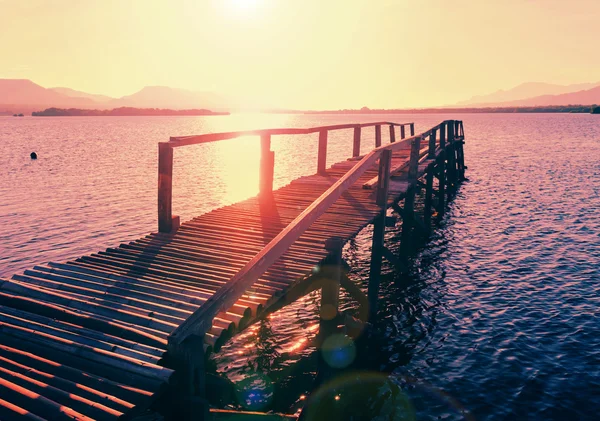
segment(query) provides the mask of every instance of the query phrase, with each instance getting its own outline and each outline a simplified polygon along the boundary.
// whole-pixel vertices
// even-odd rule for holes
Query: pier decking
[[[393,208],[403,219],[403,238],[429,234],[432,215],[442,215],[448,198],[464,177],[463,122],[450,120],[414,136],[414,125],[385,122],[300,129],[280,129],[177,137],[159,145],[159,231],[138,240],[68,262],[40,265],[7,279],[0,279],[0,420],[23,419],[161,419],[147,409],[162,396],[172,396],[173,390],[185,398],[189,419],[207,416],[202,402],[204,358],[248,324],[311,291],[322,287],[322,318],[328,305],[336,316],[341,276],[326,284],[315,283],[321,264],[327,259],[340,258],[342,245],[368,224],[375,223],[369,297],[372,317],[376,309],[381,258],[402,264],[383,244],[387,208]],[[171,213],[171,183],[174,147],[233,138],[245,135],[261,136],[262,152],[259,196],[214,210],[182,224]],[[272,191],[274,154],[270,150],[271,135],[319,133],[319,156],[316,174],[295,180],[278,190]],[[333,130],[353,130],[354,147],[351,158],[326,169],[327,133]],[[375,150],[360,157],[361,129],[375,127]],[[422,218],[414,214],[413,204],[416,189],[425,189],[425,211]],[[389,143],[382,146],[382,126],[390,128]],[[396,128],[400,128],[400,139],[396,141]],[[406,138],[405,129],[410,128],[410,137]]]

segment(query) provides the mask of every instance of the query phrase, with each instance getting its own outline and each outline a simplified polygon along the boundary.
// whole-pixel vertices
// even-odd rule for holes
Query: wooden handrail
[[[168,339],[170,345],[176,346],[180,344],[191,335],[203,335],[212,327],[212,321],[217,314],[230,308],[244,292],[248,290],[294,243],[312,224],[332,206],[343,193],[347,190],[370,168],[375,164],[384,151],[393,151],[399,149],[405,149],[407,145],[418,146],[419,141],[433,130],[443,126],[445,122],[423,133],[403,140],[377,147],[356,163],[353,167],[322,194],[273,239],[235,275],[177,328],[170,335]],[[359,125],[348,125],[348,128],[355,128]],[[368,123],[374,125],[388,123]]]
[[[291,135],[310,134],[325,131],[331,131],[376,126],[387,125],[404,127],[405,126],[414,127],[414,123],[375,122],[371,123],[334,125],[305,128],[282,128],[242,131],[218,133],[212,133],[199,135],[170,137],[169,144],[173,147],[178,147],[212,142],[237,138],[247,136],[280,135]]]

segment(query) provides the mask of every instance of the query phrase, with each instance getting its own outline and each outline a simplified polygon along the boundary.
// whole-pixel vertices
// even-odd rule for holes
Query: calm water
[[[319,392],[338,397],[333,406],[367,408],[371,418],[379,420],[414,419],[595,419],[600,410],[600,119],[590,115],[427,115],[394,117],[395,121],[416,121],[417,132],[450,117],[464,120],[467,143],[465,149],[469,182],[463,184],[447,215],[430,243],[415,257],[412,275],[402,278],[387,266],[382,289],[382,326],[367,355],[369,375],[357,387],[370,399],[361,401],[347,384],[358,383],[357,376],[347,376],[344,389],[338,384],[324,386]],[[136,238],[156,229],[156,143],[170,136],[247,128],[328,124],[337,122],[379,120],[383,117],[330,116],[238,115],[225,117],[83,118],[0,118],[0,273],[3,277],[48,260],[65,260]],[[318,297],[308,296],[236,338],[236,349],[227,345],[215,359],[216,369],[255,394],[240,395],[245,406],[292,412],[301,405],[315,378],[317,351],[310,345],[316,331]],[[186,148],[175,151],[174,211],[185,219],[256,193],[259,143],[250,138]],[[317,137],[276,138],[276,186],[315,170]],[[369,231],[369,227],[344,249],[352,268],[351,277],[365,286],[368,277]],[[346,158],[351,150],[351,133],[334,136],[329,147],[330,163]],[[391,249],[397,246],[397,230],[390,230],[386,238]],[[373,145],[373,133],[366,133],[365,150]],[[29,160],[31,150],[38,152],[38,161]],[[354,308],[351,301],[344,300],[344,308]]]

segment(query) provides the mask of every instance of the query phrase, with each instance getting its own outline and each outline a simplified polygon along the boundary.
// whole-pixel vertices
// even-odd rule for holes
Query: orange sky
[[[600,0],[207,0],[0,0],[0,78],[27,78],[46,87],[65,86],[93,93],[121,96],[133,93],[146,85],[164,85],[195,90],[209,90],[250,98],[259,98],[263,104],[302,108],[405,107],[447,104],[528,81],[571,83],[600,81],[599,26]]]

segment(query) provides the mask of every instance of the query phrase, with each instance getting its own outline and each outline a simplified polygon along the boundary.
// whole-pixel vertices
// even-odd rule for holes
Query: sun
[[[228,2],[229,4],[232,9],[245,10],[253,9],[259,6],[259,3],[261,3],[261,0],[229,0]]]

